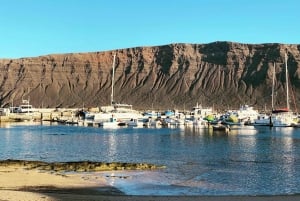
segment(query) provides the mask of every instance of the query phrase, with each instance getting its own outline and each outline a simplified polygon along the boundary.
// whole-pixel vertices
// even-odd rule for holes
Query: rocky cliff
[[[273,70],[274,61],[276,70],[275,95],[276,106],[285,106],[286,101],[285,90],[286,85],[284,56],[286,51],[288,56],[288,67],[291,101],[292,108],[300,102],[300,45],[272,44],[244,44],[228,42],[216,42],[207,44],[174,44],[151,47],[140,47],[101,52],[48,55],[31,58],[9,59],[0,59],[0,101],[1,107],[20,104],[22,99],[28,99],[36,107],[96,107],[110,104],[113,55],[116,54],[115,75],[115,86],[114,101],[131,104],[137,109],[165,109],[170,108],[189,109],[197,103],[207,106],[213,106],[218,109],[237,108],[242,104],[248,104],[260,109],[265,107],[270,108]]]

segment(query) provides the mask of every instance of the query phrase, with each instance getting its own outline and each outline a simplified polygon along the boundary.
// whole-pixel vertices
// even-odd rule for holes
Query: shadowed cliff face
[[[115,83],[114,101],[124,103],[133,104],[135,109],[165,109],[170,108],[189,109],[197,103],[207,106],[213,106],[218,109],[236,108],[243,104],[254,105],[257,109],[270,108],[273,68],[273,63],[276,63],[276,105],[285,107],[285,75],[284,52],[288,51],[288,65],[290,81],[293,88],[291,105],[294,109],[293,102],[299,103],[300,93],[299,89],[300,83],[300,63],[299,45],[267,44],[254,45],[225,42],[217,42],[208,44],[175,44],[153,47],[141,47],[102,52],[49,55],[32,58],[8,59],[0,59],[0,106],[16,105],[21,103],[22,98],[26,99],[30,98],[30,103],[37,107],[92,107],[110,105],[113,56],[116,52]]]

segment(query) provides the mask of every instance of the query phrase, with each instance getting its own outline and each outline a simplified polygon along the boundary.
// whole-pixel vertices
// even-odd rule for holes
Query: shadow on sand
[[[32,192],[41,194],[51,198],[51,200],[56,201],[296,201],[300,200],[300,195],[290,195],[286,196],[282,195],[276,196],[183,196],[134,196],[126,195],[121,191],[114,187],[106,186],[108,187],[99,187],[77,188],[59,188],[52,186],[31,186],[33,187],[20,188],[19,191],[28,192]]]

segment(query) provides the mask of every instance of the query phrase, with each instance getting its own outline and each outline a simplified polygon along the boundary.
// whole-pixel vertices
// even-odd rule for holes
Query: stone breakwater
[[[142,163],[132,163],[112,162],[108,163],[104,162],[83,161],[73,162],[49,162],[37,161],[17,160],[13,160],[7,159],[9,160],[4,160],[0,161],[0,167],[22,167],[25,169],[31,170],[33,169],[49,171],[65,171],[86,172],[101,171],[124,170],[151,170],[155,169],[164,168],[164,166],[160,166],[152,164]]]

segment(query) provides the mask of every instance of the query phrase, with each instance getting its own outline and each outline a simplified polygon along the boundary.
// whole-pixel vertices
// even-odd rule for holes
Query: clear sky
[[[57,53],[90,52],[142,46],[148,46],[163,45],[173,43],[208,43],[216,41],[228,41],[246,43],[275,43],[300,44],[300,0],[294,0],[0,0],[0,58],[15,58],[37,56]]]

